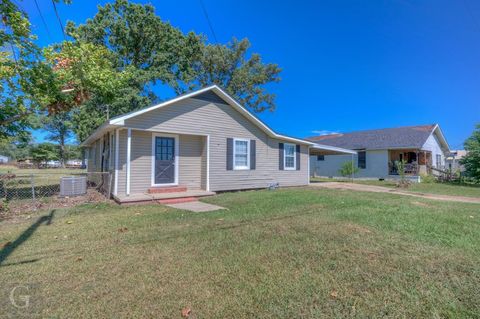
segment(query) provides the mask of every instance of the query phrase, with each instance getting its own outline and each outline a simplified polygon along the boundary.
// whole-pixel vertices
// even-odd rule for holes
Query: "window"
[[[364,169],[366,168],[366,152],[364,151],[359,151],[358,154],[358,167]]]
[[[296,168],[296,157],[295,150],[296,146],[293,144],[286,144],[288,143],[284,144],[284,166],[285,170],[295,170]]]
[[[250,163],[249,164],[250,156],[250,141],[245,139],[234,139],[234,169],[240,170],[243,169],[249,169]]]
[[[324,155],[317,155],[317,161],[324,161],[325,160]]]

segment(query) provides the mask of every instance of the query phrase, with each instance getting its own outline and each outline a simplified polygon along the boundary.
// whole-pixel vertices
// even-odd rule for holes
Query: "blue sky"
[[[234,37],[248,37],[252,43],[252,51],[260,53],[265,61],[280,64],[282,81],[269,87],[277,96],[276,112],[260,114],[260,118],[280,133],[303,137],[326,131],[343,132],[365,129],[436,123],[440,124],[452,148],[460,148],[480,119],[480,2],[472,0],[450,1],[437,0],[345,1],[262,1],[249,0],[236,1],[203,0],[218,41],[223,43]],[[215,42],[198,0],[157,1],[149,1],[155,6],[157,14],[185,32],[192,30],[207,35],[210,41]],[[18,1],[33,21],[35,33],[39,36],[39,44],[44,45],[62,40],[59,24],[55,17],[51,1],[37,0],[50,32],[49,38],[33,0]],[[73,5],[57,5],[64,24],[68,19],[80,24],[97,12],[96,4],[103,4],[108,1],[73,0]],[[174,96],[172,90],[162,89],[158,92],[163,99]],[[44,133],[35,132],[37,139],[42,140]]]

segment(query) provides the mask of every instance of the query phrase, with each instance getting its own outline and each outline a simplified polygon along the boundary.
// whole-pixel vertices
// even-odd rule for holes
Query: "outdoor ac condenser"
[[[67,177],[62,177],[60,181],[60,196],[73,196],[82,195],[86,194],[87,188],[87,180],[86,176],[65,176]]]

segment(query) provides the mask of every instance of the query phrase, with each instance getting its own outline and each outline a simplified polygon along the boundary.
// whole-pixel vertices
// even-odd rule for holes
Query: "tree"
[[[264,64],[259,54],[253,54],[247,58],[250,42],[246,39],[238,41],[234,38],[230,44],[207,44],[205,37],[191,32],[184,34],[178,29],[163,21],[155,13],[153,6],[130,3],[126,0],[117,0],[100,8],[95,17],[78,26],[70,22],[67,27],[68,32],[74,39],[108,47],[115,54],[114,66],[119,69],[134,67],[135,75],[127,88],[111,102],[114,114],[121,109],[114,105],[128,106],[128,111],[143,107],[157,99],[151,88],[157,83],[169,85],[179,94],[211,84],[218,84],[247,107],[256,112],[275,109],[274,95],[267,92],[263,85],[279,81],[280,68],[274,64]]]
[[[31,153],[31,155],[34,161],[35,162],[39,164],[45,162],[52,160],[57,160],[59,159],[58,154],[58,146],[54,144],[50,143],[43,143],[36,145],[32,148]]]
[[[220,44],[212,44],[202,45],[202,51],[197,61],[193,61],[193,71],[189,71],[189,76],[180,76],[174,86],[178,94],[194,89],[207,86],[212,84],[216,84],[225,89],[228,93],[236,98],[241,104],[246,106],[255,112],[262,112],[266,110],[274,111],[275,107],[275,95],[267,92],[265,84],[279,82],[281,69],[275,64],[264,64],[259,54],[255,53],[248,57],[246,56],[251,45],[247,38],[240,40],[234,39],[226,45]]]
[[[339,171],[340,174],[344,177],[349,177],[353,178],[354,174],[358,173],[359,169],[359,168],[353,165],[355,164],[351,161],[348,161],[343,163]]]
[[[109,111],[109,105],[117,96],[121,95],[124,88],[129,86],[129,82],[133,76],[130,66],[121,71],[115,69],[112,62],[112,54],[106,47],[89,43],[64,41],[63,43],[52,46],[44,50],[47,63],[53,71],[54,83],[55,88],[45,93],[44,100],[48,102],[48,108],[50,113],[61,118],[68,119],[69,124],[68,128],[72,128],[80,140],[84,139],[107,118]],[[52,128],[58,132],[60,121]],[[58,141],[58,137],[54,140]]]
[[[52,116],[44,117],[44,130],[48,131],[49,133],[46,138],[51,141],[58,143],[58,157],[60,160],[61,167],[65,167],[65,163],[68,158],[66,150],[66,145],[67,139],[71,137],[71,116],[70,112],[61,112],[63,113],[58,113]]]
[[[32,34],[28,17],[25,12],[21,10],[11,0],[1,0],[0,5],[0,13],[4,27],[0,31],[0,46],[3,50],[0,54],[0,139],[4,139],[10,136],[14,136],[31,126],[31,120],[33,116],[44,111],[46,105],[42,99],[44,90],[49,90],[52,86],[51,70],[43,63],[42,52],[35,43],[36,36]]]
[[[464,146],[467,152],[466,156],[459,162],[465,167],[465,171],[466,175],[480,181],[480,124],[477,124],[475,129],[471,136],[465,141]]]

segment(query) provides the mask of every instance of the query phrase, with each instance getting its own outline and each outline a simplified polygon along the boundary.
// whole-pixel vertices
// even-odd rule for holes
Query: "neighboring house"
[[[209,195],[211,192],[263,188],[278,184],[282,186],[300,186],[309,184],[309,151],[352,151],[331,147],[318,145],[313,142],[278,134],[263,123],[217,86],[211,86],[173,99],[163,103],[110,119],[83,142],[81,146],[88,147],[88,172],[109,171],[113,173],[113,197],[119,202],[127,202],[151,199],[152,194],[181,193],[177,197]],[[166,198],[157,194],[155,198]]]
[[[467,151],[463,150],[452,150],[448,155],[446,159],[446,168],[453,172],[458,172],[456,171],[463,172],[464,170],[464,166],[460,164],[460,160],[467,154]]]
[[[5,164],[9,162],[9,158],[7,156],[1,155],[0,156],[0,164]]]
[[[411,180],[420,181],[420,175],[432,172],[432,168],[443,170],[445,166],[445,158],[450,153],[448,144],[438,124],[426,125],[370,130],[339,134],[334,134],[311,137],[307,140],[332,146],[356,150],[358,154],[353,159],[359,170],[355,177],[365,178],[394,179],[399,177],[396,162],[402,160],[406,162],[405,171]],[[316,176],[339,177],[339,169],[344,162],[351,161],[352,157],[344,155],[311,156],[311,169]]]

